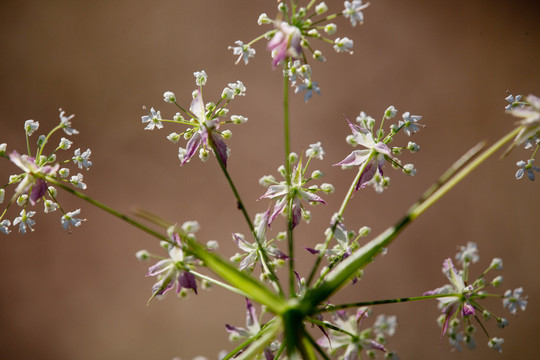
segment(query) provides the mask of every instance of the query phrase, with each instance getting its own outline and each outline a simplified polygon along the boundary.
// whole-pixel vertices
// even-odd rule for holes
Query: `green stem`
[[[289,101],[289,80],[287,76],[283,76],[284,80],[283,85],[283,106],[284,128],[284,139],[285,161],[285,172],[286,184],[290,192],[292,182],[291,175],[291,166],[289,157],[290,151],[290,124]],[[290,297],[295,297],[295,280],[294,267],[295,263],[294,258],[293,229],[292,198],[289,201],[288,208],[289,212],[288,216],[287,235],[289,263],[289,293]]]
[[[197,272],[190,269],[191,270],[187,270],[194,275],[211,283],[219,286],[244,297],[250,297],[246,293],[235,287],[229,285],[220,281],[205,275]]]
[[[423,300],[427,300],[439,298],[450,297],[461,297],[463,294],[439,294],[435,295],[428,295],[415,297],[411,297],[392,299],[378,300],[361,302],[351,303],[336,305],[328,305],[321,308],[317,310],[317,313],[327,312],[331,312],[343,309],[353,308],[367,306],[373,306],[377,305],[398,303],[414,301]]]
[[[237,201],[237,206],[241,211],[258,246],[259,251],[262,255],[261,260],[263,264],[263,268],[268,270],[271,279],[276,289],[283,296],[283,292],[278,279],[274,271],[271,266],[269,266],[270,261],[267,253],[262,244],[262,239],[259,239],[256,233],[254,226],[242,200],[227,169],[225,164],[218,154],[219,154],[211,136],[208,136],[209,143],[212,149],[226,179]],[[209,128],[208,131],[212,131]]]
[[[328,234],[322,249],[320,251],[307,281],[308,286],[312,281],[323,258],[326,250],[334,234],[338,224],[341,220],[344,212],[347,206],[355,191],[355,189],[367,165],[371,160],[375,154],[372,154],[365,163],[360,166],[359,170],[348,191],[336,216],[335,222],[332,224],[330,233]],[[321,282],[328,271],[330,271],[330,267],[318,280],[317,284]]]
[[[168,237],[157,232],[153,230],[133,219],[107,206],[102,203],[95,200],[76,190],[75,190],[59,181],[54,178],[47,176],[40,176],[48,182],[53,184],[72,194],[110,214],[130,224],[152,236],[156,238],[170,243],[176,246]]]

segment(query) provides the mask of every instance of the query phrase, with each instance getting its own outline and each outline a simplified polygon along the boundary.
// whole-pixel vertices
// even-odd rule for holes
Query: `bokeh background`
[[[8,142],[8,149],[25,150],[23,124],[26,119],[38,120],[43,132],[57,124],[59,107],[77,115],[72,123],[80,132],[73,146],[92,149],[93,168],[84,174],[88,195],[128,214],[136,205],[176,222],[197,219],[201,223],[200,240],[218,240],[227,257],[236,252],[230,233],[248,231],[214,159],[202,164],[197,158],[180,168],[176,147],[164,138],[176,128],[147,132],[141,122],[142,106],[155,106],[168,118],[176,112],[174,106],[162,102],[163,91],[172,90],[187,108],[195,86],[192,72],[203,69],[210,75],[204,100],[217,99],[226,83],[242,80],[248,89],[247,97],[235,99],[230,112],[248,117],[248,124],[233,128],[229,168],[251,213],[265,210],[267,201],[254,201],[266,191],[257,182],[262,175],[275,173],[282,160],[281,80],[279,70],[272,70],[265,43],[256,44],[257,55],[248,66],[236,65],[228,45],[241,38],[245,43],[265,31],[255,22],[262,11],[274,16],[275,0],[155,0],[61,1],[0,1],[0,74],[1,142]],[[514,119],[503,112],[507,94],[540,94],[540,5],[535,1],[469,0],[448,1],[401,1],[375,0],[365,12],[365,24],[356,28],[338,18],[338,35],[354,39],[354,55],[336,54],[325,43],[313,42],[328,58],[328,63],[312,65],[322,93],[305,105],[300,96],[291,97],[293,149],[301,153],[312,143],[321,140],[327,154],[324,162],[313,163],[338,190],[327,197],[328,205],[314,208],[311,226],[299,225],[297,250],[300,269],[306,273],[313,258],[301,249],[321,241],[330,215],[337,210],[354,174],[332,166],[352,150],[343,140],[349,131],[342,114],[354,117],[362,110],[378,119],[389,105],[421,116],[426,127],[412,138],[422,147],[418,155],[403,154],[403,159],[416,165],[419,175],[410,178],[388,168],[392,186],[380,196],[369,189],[357,193],[346,212],[347,226],[353,230],[368,224],[376,234],[392,224],[452,162],[480,140],[495,141],[512,128]],[[70,234],[60,228],[59,214],[38,213],[35,233],[2,235],[0,270],[0,359],[171,359],[177,355],[188,360],[199,354],[215,359],[219,350],[232,348],[223,324],[244,325],[244,300],[217,288],[181,300],[172,295],[146,306],[153,280],[144,277],[148,264],[138,262],[133,255],[142,248],[160,252],[157,242],[152,238],[64,192],[58,197],[66,210],[81,208],[87,222]],[[502,356],[487,348],[485,335],[477,331],[478,350],[454,354],[434,321],[439,314],[435,302],[392,305],[375,311],[399,315],[400,328],[389,344],[404,359],[509,359],[534,357],[540,349],[537,336],[540,332],[538,267],[540,258],[539,184],[514,178],[517,161],[530,155],[519,149],[504,160],[491,159],[407,229],[385,254],[370,265],[361,283],[345,289],[334,302],[415,296],[446,283],[440,270],[442,262],[468,241],[477,241],[482,260],[473,267],[473,275],[482,272],[494,256],[504,258],[504,289],[524,286],[529,297],[528,310],[515,317],[503,310],[499,301],[490,302],[490,309],[511,319],[509,327],[500,331],[492,320],[486,324],[491,336],[505,337]],[[3,184],[17,169],[6,160],[0,168]],[[341,9],[343,1],[326,1],[331,10]],[[18,213],[11,208],[8,218],[14,219]]]

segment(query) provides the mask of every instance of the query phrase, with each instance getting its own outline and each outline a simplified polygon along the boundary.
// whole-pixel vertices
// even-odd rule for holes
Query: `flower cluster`
[[[355,191],[370,184],[374,186],[375,190],[380,193],[389,185],[389,178],[383,175],[383,166],[385,162],[391,163],[393,167],[401,168],[404,173],[410,175],[416,175],[416,170],[413,164],[401,165],[401,161],[393,156],[400,154],[402,150],[407,149],[413,153],[419,151],[419,146],[413,142],[409,142],[406,147],[389,147],[388,145],[397,133],[402,130],[409,136],[417,132],[422,125],[417,122],[421,120],[421,116],[416,115],[412,115],[408,112],[402,113],[402,119],[396,124],[390,125],[390,132],[385,136],[383,129],[383,124],[386,119],[392,119],[397,114],[397,110],[391,105],[385,112],[379,129],[375,129],[375,119],[367,115],[363,112],[356,118],[357,124],[351,123],[347,118],[352,134],[347,137],[347,142],[354,146],[360,145],[365,149],[352,151],[345,159],[334,165],[340,165],[344,168],[348,168],[354,166],[360,166],[359,176],[355,187]]]
[[[171,121],[161,118],[161,112],[151,108],[150,113],[141,117],[142,123],[147,124],[145,130],[163,129],[163,122],[185,125],[187,129],[179,133],[174,132],[166,136],[168,140],[176,144],[182,137],[188,141],[185,148],[179,147],[178,156],[182,165],[188,163],[198,150],[201,161],[207,161],[211,150],[216,155],[221,163],[226,166],[230,150],[223,141],[232,135],[231,130],[219,131],[220,126],[227,123],[240,124],[245,123],[248,119],[240,115],[232,115],[229,120],[221,120],[229,114],[227,106],[231,100],[238,96],[244,96],[246,89],[242,82],[230,83],[222,92],[221,97],[217,103],[210,102],[205,104],[203,100],[203,87],[207,81],[207,73],[203,70],[194,73],[198,89],[193,92],[193,97],[189,110],[185,110],[177,103],[175,93],[168,91],[164,93],[164,102],[175,104],[189,119],[186,120],[180,112],[176,113]]]
[[[0,188],[0,204],[4,201],[7,186],[17,184],[14,193],[0,216],[0,231],[6,234],[11,232],[10,225],[18,226],[20,233],[25,234],[28,230],[32,231],[35,224],[34,216],[37,211],[30,210],[28,206],[34,206],[42,199],[45,213],[55,212],[58,208],[62,212],[61,223],[63,228],[70,231],[72,227],[79,227],[84,220],[77,217],[80,213],[80,209],[70,212],[65,211],[57,201],[57,190],[51,183],[61,187],[65,183],[80,189],[86,189],[86,185],[83,181],[83,176],[80,172],[70,177],[70,170],[66,167],[61,167],[61,165],[71,162],[76,165],[78,169],[88,169],[92,164],[90,157],[91,153],[90,148],[82,152],[80,148],[76,149],[72,157],[62,161],[58,161],[56,152],[65,151],[71,148],[73,142],[65,137],[61,138],[57,146],[50,154],[46,155],[44,151],[45,145],[49,143],[53,134],[61,129],[68,137],[79,132],[72,128],[71,121],[74,115],[66,116],[64,111],[60,108],[60,123],[46,135],[40,135],[37,140],[37,147],[33,156],[30,149],[30,138],[39,128],[39,121],[27,120],[24,125],[28,154],[21,154],[15,150],[8,153],[6,143],[0,144],[0,156],[8,159],[23,172],[11,175],[7,184]],[[5,218],[7,211],[14,203],[22,208],[19,215],[12,222]]]
[[[341,310],[333,312],[332,317],[332,323],[324,323],[324,326],[330,329],[328,335],[317,340],[320,345],[328,349],[333,354],[343,350],[343,354],[338,358],[344,360],[361,358],[360,352],[365,351],[369,358],[374,358],[377,351],[385,353],[385,357],[391,359],[398,359],[397,354],[386,349],[387,338],[395,334],[397,327],[397,316],[378,315],[372,327],[363,328],[363,321],[371,315],[371,308],[362,307],[357,310],[355,314],[348,315],[345,311]]]
[[[315,194],[320,191],[330,193],[334,191],[334,187],[330,184],[324,183],[319,186],[315,185],[304,187],[307,183],[314,179],[320,179],[324,174],[318,170],[313,171],[310,176],[306,178],[307,169],[312,158],[323,159],[324,151],[319,143],[310,145],[310,148],[306,152],[307,161],[304,167],[302,158],[295,153],[289,154],[289,159],[292,167],[290,184],[285,180],[278,183],[273,176],[267,175],[260,179],[260,184],[264,186],[269,186],[267,192],[259,198],[278,199],[274,206],[268,222],[270,225],[279,214],[287,215],[292,211],[292,228],[296,227],[302,218],[308,222],[311,217],[310,212],[304,208],[301,202],[303,200],[311,204],[318,203],[326,203],[321,197]],[[280,166],[278,170],[285,179],[287,178],[287,172],[284,166]]]
[[[324,1],[315,5],[316,1],[311,1],[305,7],[294,4],[290,7],[283,1],[278,1],[278,16],[273,20],[265,13],[259,15],[258,25],[271,24],[274,28],[246,44],[239,40],[235,42],[235,46],[228,46],[234,55],[238,56],[236,63],[242,61],[246,64],[255,56],[256,52],[251,46],[256,42],[264,38],[269,39],[267,47],[271,52],[273,68],[280,64],[285,64],[285,72],[289,77],[294,76],[292,83],[295,88],[295,92],[307,92],[304,96],[305,102],[311,97],[313,92],[320,93],[317,82],[312,81],[310,68],[307,59],[306,52],[310,52],[313,59],[324,62],[326,60],[321,51],[312,46],[311,40],[319,40],[332,44],[335,51],[339,53],[347,53],[352,54],[353,41],[346,37],[331,37],[337,32],[337,24],[329,22],[340,16],[348,18],[353,26],[363,23],[364,16],[362,11],[369,5],[361,0],[344,1],[344,9],[340,12],[328,15],[328,7]],[[296,78],[297,73],[302,77]]]
[[[168,257],[161,256],[152,254],[145,250],[141,250],[135,255],[139,260],[146,261],[152,258],[160,259],[157,263],[149,267],[146,276],[155,276],[157,280],[152,288],[152,295],[148,302],[154,298],[163,296],[170,290],[176,286],[176,292],[179,296],[183,296],[187,295],[187,290],[191,289],[197,295],[197,285],[196,278],[194,274],[195,267],[201,264],[199,260],[188,252],[182,238],[188,237],[195,239],[194,233],[199,230],[199,224],[195,221],[189,221],[184,223],[181,227],[173,226],[168,229],[169,242],[162,242],[161,245],[168,252]],[[206,245],[209,250],[215,250],[217,246],[216,241],[211,241]]]
[[[527,161],[521,160],[516,164],[519,168],[515,175],[517,179],[521,179],[525,173],[530,181],[534,181],[535,177],[535,172],[540,172],[540,168],[533,165],[534,158],[540,146],[540,98],[529,94],[524,102],[521,95],[514,96],[510,94],[506,99],[509,103],[505,109],[512,115],[521,119],[518,123],[520,130],[515,139],[512,145],[507,151],[508,154],[515,146],[524,145],[524,148],[533,151],[531,156]]]
[[[499,317],[482,306],[478,301],[487,297],[502,297],[504,306],[513,314],[517,314],[517,309],[525,310],[527,303],[527,298],[523,296],[523,289],[519,288],[513,291],[507,290],[504,295],[489,294],[485,290],[488,286],[499,287],[502,283],[502,276],[497,276],[488,282],[486,276],[490,270],[502,270],[503,266],[502,259],[494,258],[488,268],[475,280],[471,284],[468,280],[470,264],[478,262],[479,258],[477,244],[470,242],[465,246],[461,246],[455,258],[461,264],[462,269],[458,271],[450,258],[444,260],[442,270],[450,283],[439,288],[423,293],[427,296],[436,295],[442,314],[438,320],[442,330],[442,335],[448,335],[450,344],[460,352],[463,344],[469,349],[473,349],[477,346],[473,335],[477,329],[471,320],[475,319],[480,322],[478,315],[481,314],[485,320],[495,318],[499,327],[504,327],[509,323],[505,318]],[[500,351],[503,340],[499,338],[490,338],[488,346]],[[481,329],[489,336],[484,326],[480,323]]]

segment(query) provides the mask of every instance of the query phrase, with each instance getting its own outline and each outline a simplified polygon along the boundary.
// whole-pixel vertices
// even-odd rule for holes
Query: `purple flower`
[[[458,272],[450,258],[447,258],[443,263],[443,272],[447,277],[450,282],[442,287],[424,293],[424,295],[457,294],[455,296],[451,296],[438,298],[440,309],[441,307],[444,318],[442,329],[442,334],[444,335],[448,329],[449,321],[457,316],[467,317],[475,314],[475,307],[470,304],[469,300],[474,291],[473,286],[465,284],[462,275]]]
[[[303,175],[306,169],[302,167],[302,161],[298,165],[294,167],[291,176],[291,183],[290,188],[284,180],[281,183],[269,186],[267,192],[258,199],[266,198],[271,199],[280,198],[275,205],[268,221],[269,225],[274,221],[278,214],[292,211],[292,225],[293,229],[299,223],[302,216],[303,207],[300,200],[303,200],[312,203],[317,203],[327,204],[321,197],[313,193],[318,189],[306,188],[302,187],[310,180],[303,179]],[[289,210],[289,202],[292,202],[292,208]]]
[[[46,181],[35,174],[39,174],[47,176],[54,176],[59,168],[58,164],[51,166],[46,165],[42,166],[37,165],[34,158],[26,155],[20,155],[15,151],[10,153],[9,157],[11,161],[26,173],[26,174],[15,190],[17,197],[22,194],[30,192],[29,199],[31,205],[34,205],[40,198],[44,196],[48,189]]]
[[[255,309],[253,305],[250,300],[246,298],[246,327],[238,327],[227,324],[225,325],[227,332],[229,332],[231,340],[235,340],[247,338],[250,338],[258,334],[261,329],[260,323],[259,323]],[[264,349],[265,360],[270,360],[274,359],[273,352],[278,349],[279,345],[276,340]]]
[[[190,106],[190,113],[194,116],[195,124],[191,137],[188,142],[184,153],[181,154],[181,165],[183,165],[191,159],[202,144],[202,149],[212,148],[211,144],[213,144],[217,153],[222,162],[226,166],[228,155],[228,148],[221,136],[217,131],[219,124],[219,122],[214,119],[207,119],[205,105],[202,98],[202,94],[199,89]]]
[[[367,129],[355,124],[353,124],[347,119],[348,122],[353,134],[354,140],[357,144],[366,148],[362,150],[355,150],[343,160],[335,165],[350,166],[365,166],[364,170],[354,190],[356,191],[361,188],[364,188],[377,172],[382,176],[383,174],[382,168],[386,158],[391,156],[391,151],[385,143],[379,141],[375,142],[372,132]]]
[[[183,250],[178,234],[174,233],[172,237],[177,245],[177,246],[171,245],[168,250],[169,258],[163,259],[158,262],[149,268],[146,276],[157,276],[158,280],[152,287],[152,295],[149,301],[153,299],[156,296],[162,296],[176,285],[176,292],[179,293],[183,289],[192,289],[197,295],[197,286],[195,276],[189,272],[189,263],[193,261],[192,256],[187,256]]]
[[[288,57],[295,59],[299,58],[302,53],[302,49],[301,45],[302,35],[300,29],[297,27],[284,22],[279,22],[277,25],[277,30],[273,37],[268,44],[268,49],[273,52],[273,59],[272,64],[275,68],[280,62]]]

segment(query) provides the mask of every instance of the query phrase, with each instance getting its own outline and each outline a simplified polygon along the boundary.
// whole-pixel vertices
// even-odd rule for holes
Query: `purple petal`
[[[246,317],[246,325],[248,329],[255,325],[255,326],[259,326],[259,324],[256,315],[255,309],[251,302],[247,297],[246,299],[246,306],[247,310]]]
[[[228,150],[228,148],[226,144],[223,140],[220,135],[215,132],[211,131],[210,136],[212,142],[217,153],[216,155],[220,158],[225,167],[227,166]]]
[[[356,183],[355,191],[359,190],[360,188],[364,188],[366,187],[368,182],[372,179],[376,172],[377,168],[377,167],[373,166],[373,162],[367,163],[362,174],[357,184]]]
[[[312,254],[318,254],[321,252],[318,250],[316,250],[312,248],[305,247],[304,249],[311,253]]]
[[[181,161],[181,165],[183,165],[189,161],[193,156],[199,147],[201,142],[201,137],[199,132],[196,132],[190,139],[187,144],[186,149],[186,153],[182,162]]]
[[[186,271],[183,271],[178,278],[178,284],[177,293],[180,292],[181,288],[192,289],[197,295],[197,287],[196,280],[194,275]]]
[[[463,316],[470,316],[475,314],[475,309],[472,305],[468,304],[464,304],[463,306],[462,313]]]
[[[46,183],[43,179],[39,178],[38,177],[35,181],[34,185],[32,188],[29,198],[31,205],[35,205],[36,201],[42,197],[44,196],[47,191],[48,188]]]

